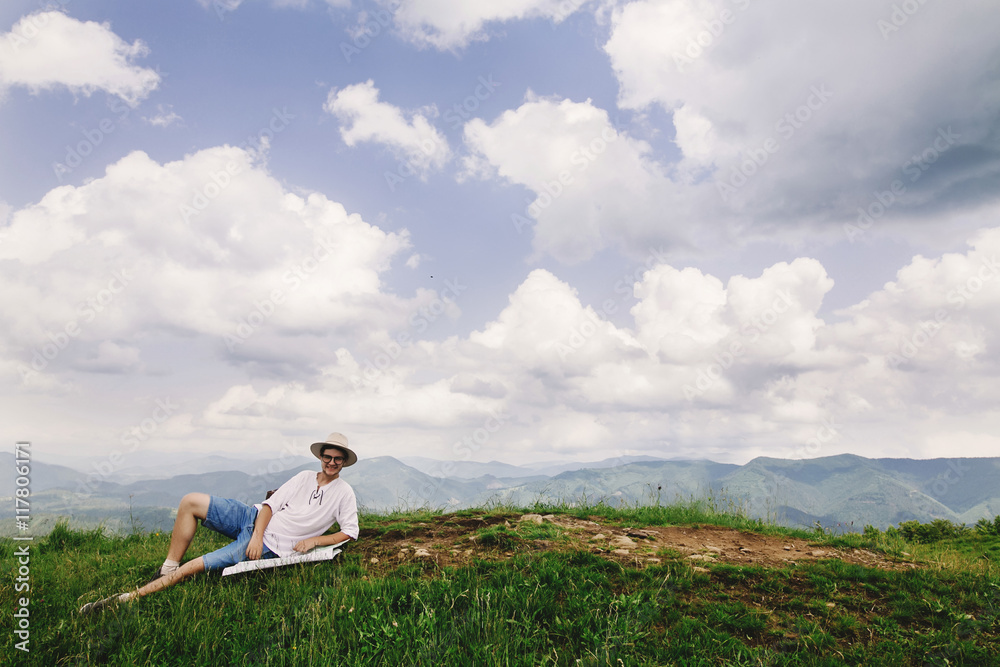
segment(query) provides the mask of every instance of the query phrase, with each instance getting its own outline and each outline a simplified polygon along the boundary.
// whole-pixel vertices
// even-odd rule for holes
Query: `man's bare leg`
[[[186,563],[172,573],[160,577],[134,591],[110,596],[101,600],[83,605],[80,610],[80,614],[90,614],[101,610],[114,603],[126,602],[159,591],[177,584],[188,578],[205,570],[204,562],[201,556]]]
[[[142,597],[159,591],[177,584],[188,578],[205,571],[205,565],[202,557],[198,557],[186,563],[173,572],[156,579],[135,591],[134,597]]]
[[[207,516],[210,500],[210,495],[202,493],[189,493],[183,497],[179,504],[167,556],[167,560],[179,563],[183,557],[193,538],[198,525],[198,519],[204,520]]]

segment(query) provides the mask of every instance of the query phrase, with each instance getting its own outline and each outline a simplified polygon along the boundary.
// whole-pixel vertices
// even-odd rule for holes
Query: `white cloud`
[[[401,0],[395,14],[395,21],[403,36],[420,46],[428,46],[443,50],[462,48],[472,41],[486,40],[488,36],[487,25],[525,19],[543,18],[557,24],[588,4],[590,0]]]
[[[905,221],[936,216],[941,207],[977,206],[996,199],[996,190],[987,186],[1000,172],[995,136],[1000,120],[1000,89],[991,37],[1000,30],[1000,13],[985,4],[926,3],[897,30],[885,31],[878,22],[890,19],[898,3],[885,1],[814,6],[805,11],[795,0],[784,0],[767,6],[743,1],[641,0],[621,5],[613,12],[612,33],[605,47],[620,84],[619,105],[641,111],[655,104],[674,114],[677,143],[685,155],[679,168],[691,181],[704,167],[708,180],[685,194],[695,200],[703,185],[714,186],[730,213],[754,221],[756,233],[772,235],[796,228],[822,227],[835,232],[896,179],[906,188],[886,218]],[[906,162],[925,151],[936,163],[922,173]],[[894,226],[884,223],[878,233],[892,232]],[[948,37],[962,33],[960,43]]]
[[[947,253],[938,258],[916,257],[898,272],[896,278],[862,302],[843,311],[846,321],[833,327],[838,344],[851,353],[866,356],[870,362],[887,368],[907,406],[931,406],[944,395],[968,408],[983,409],[992,399],[992,391],[986,387],[999,362],[996,355],[1000,340],[996,333],[1000,322],[1000,227],[982,231],[972,239],[968,253]],[[934,378],[933,385],[913,381],[922,377]]]
[[[534,270],[511,296],[509,305],[491,322],[465,339],[423,343],[398,350],[393,364],[369,382],[358,384],[347,381],[361,372],[358,361],[345,350],[325,373],[326,387],[308,389],[294,382],[284,386],[283,405],[338,405],[343,417],[386,447],[394,446],[379,426],[433,440],[443,456],[456,453],[446,448],[495,414],[506,415],[503,428],[490,437],[490,448],[537,455],[614,456],[615,447],[650,450],[666,440],[689,441],[685,446],[695,448],[698,444],[670,425],[674,414],[688,412],[687,421],[714,422],[716,406],[705,407],[685,397],[684,384],[694,383],[720,347],[718,341],[702,340],[687,360],[659,360],[656,353],[668,335],[657,336],[656,323],[665,319],[652,311],[671,311],[676,305],[666,295],[675,292],[673,284],[665,291],[658,289],[682,274],[662,264],[648,272],[639,287],[643,315],[636,317],[636,331],[618,328],[579,301],[572,288],[545,270]],[[791,265],[777,265],[759,279],[743,280],[752,287],[731,288],[739,294],[726,309],[752,308],[759,294],[789,287],[795,295],[821,293],[830,287],[821,268],[813,260],[799,260]],[[744,370],[762,361],[794,365],[795,346],[773,350],[759,344],[739,361]],[[244,396],[245,428],[268,411],[273,398],[255,391]],[[781,305],[782,316],[815,327],[814,299],[803,298],[790,309]],[[725,316],[727,337],[742,337],[734,316]],[[772,398],[774,413],[802,397]],[[435,406],[433,415],[421,412],[430,400]],[[770,391],[763,380],[754,390],[764,394]],[[732,438],[732,431],[719,429],[721,435]],[[772,345],[784,334],[774,331]],[[734,391],[726,399],[735,403]],[[759,314],[773,306],[768,302]]]
[[[119,97],[131,106],[135,106],[159,86],[160,76],[153,70],[136,66],[133,61],[148,54],[148,49],[140,39],[130,45],[113,32],[107,23],[81,22],[55,10],[26,15],[7,33],[0,36],[0,87],[23,86],[35,93],[63,86],[78,94],[89,96],[98,89]]]
[[[632,310],[642,340],[648,350],[662,355],[664,359],[680,362],[701,356],[702,351],[710,350],[733,331],[725,317],[727,296],[722,282],[693,268],[678,270],[668,265],[661,265],[647,275],[637,288],[636,296],[641,300]]]
[[[189,197],[194,183],[245,157],[238,149],[215,148],[161,166],[138,153],[109,168],[107,176],[79,188],[63,188],[13,216],[12,230],[51,216],[83,234],[43,252],[36,248],[30,266],[13,250],[2,259],[10,275],[3,297],[1,372],[23,392],[63,397],[91,384],[93,373],[148,374],[162,366],[154,340],[172,336],[189,356],[199,347],[210,380],[184,408],[182,441],[242,446],[268,435],[322,431],[332,420],[373,451],[401,455],[417,446],[428,455],[455,458],[542,460],[554,457],[603,458],[631,452],[744,462],[754,456],[812,457],[848,451],[871,456],[949,456],[960,441],[979,454],[990,445],[996,418],[1000,307],[1000,228],[984,230],[971,240],[968,252],[914,258],[883,288],[828,322],[817,314],[833,283],[820,263],[807,257],[772,265],[756,276],[733,276],[725,282],[695,269],[652,262],[635,284],[631,320],[616,324],[580,299],[573,287],[546,270],[532,270],[496,316],[468,336],[424,341],[408,317],[429,295],[406,300],[383,293],[378,276],[406,246],[405,239],[379,231],[320,196],[293,196],[252,163],[188,225],[166,214]],[[287,296],[233,356],[220,339],[270,295],[275,288]],[[345,253],[320,263],[296,291],[281,278],[291,265],[300,265],[320,235],[332,235]],[[57,345],[69,319],[80,327],[49,367],[20,383],[16,366],[30,364],[32,352]],[[292,371],[258,374],[250,383],[225,369],[233,363]],[[135,269],[117,270],[126,257],[141,260]]]
[[[371,79],[364,83],[351,85],[339,90],[332,89],[324,106],[325,110],[336,117],[342,123],[341,135],[346,144],[352,147],[362,142],[374,142],[386,145],[399,160],[403,161],[423,176],[433,169],[440,169],[450,158],[450,151],[446,138],[432,125],[427,116],[436,116],[438,112],[433,107],[406,113],[399,108],[388,103],[379,101],[379,92]]]
[[[809,457],[849,452],[870,456],[953,456],[957,453],[945,436],[953,432],[978,455],[992,442],[995,413],[1000,294],[1000,228],[977,235],[968,253],[916,259],[900,270],[898,279],[840,316],[841,322],[826,322],[816,314],[833,283],[820,263],[807,257],[773,265],[756,277],[734,276],[726,283],[691,268],[653,265],[636,285],[632,327],[617,326],[580,301],[572,287],[545,270],[532,270],[497,317],[465,338],[412,345],[399,349],[391,365],[368,383],[349,382],[361,372],[358,360],[344,349],[324,373],[326,386],[283,385],[280,410],[318,420],[323,405],[341,405],[341,415],[382,451],[402,454],[395,441],[417,442],[438,456],[537,460],[556,456],[605,458],[629,451],[742,462],[756,455]],[[244,429],[269,412],[276,395],[252,390],[243,398]],[[485,435],[478,449],[458,447],[493,415],[500,415],[504,424]],[[930,326],[941,309],[949,316],[935,329]],[[435,414],[421,413],[432,402]]]
[[[242,5],[245,0],[198,0],[198,3],[205,9],[214,11],[217,16],[220,20],[224,19],[225,15],[238,9]],[[278,3],[272,0],[272,6]]]
[[[532,229],[535,249],[569,263],[585,260],[604,247],[613,246],[641,255],[653,244],[683,245],[689,243],[690,205],[680,199],[678,187],[649,156],[650,146],[619,131],[610,122],[606,113],[588,101],[541,99],[529,94],[527,100],[517,109],[505,112],[490,125],[478,118],[466,123],[464,136],[470,155],[465,161],[467,173],[485,178],[498,176],[509,182],[527,187],[535,193],[535,200],[524,209],[511,212],[512,225],[520,234]]]
[[[243,4],[245,0],[198,0],[198,2],[204,9],[214,11],[220,20],[224,19],[226,14],[235,11]],[[311,0],[270,0],[270,5],[277,9],[282,9],[286,8],[295,9],[304,9],[308,7],[312,4]],[[323,3],[331,7],[340,8],[345,8],[350,6],[352,0],[322,0]]]
[[[465,177],[498,178],[529,188],[536,197],[527,208],[509,213],[515,230],[532,230],[535,260],[544,253],[568,263],[585,261],[608,246],[639,257],[652,245],[672,253],[711,252],[754,242],[786,244],[856,242],[860,235],[920,237],[929,244],[950,242],[957,225],[963,235],[997,203],[997,190],[989,186],[1000,174],[996,128],[1000,125],[1000,80],[992,66],[989,33],[1000,29],[1000,14],[977,6],[925,5],[903,28],[884,39],[877,22],[894,11],[890,2],[818,7],[807,12],[794,2],[783,0],[773,12],[744,1],[641,0],[619,6],[612,14],[610,38],[604,46],[620,84],[619,106],[647,114],[653,105],[670,112],[679,156],[657,152],[634,131],[611,126],[607,112],[586,101],[538,97],[529,91],[523,104],[492,120],[474,119],[465,125]],[[953,78],[945,73],[951,57],[940,24],[973,38],[958,47],[967,68]]]
[[[917,451],[915,455],[928,455],[933,458],[943,452],[961,452],[962,457],[995,457],[1000,450],[1000,437],[992,434],[996,432],[996,424],[984,424],[986,430],[994,432],[971,432],[965,429],[959,424],[955,424],[953,429],[942,430],[928,436],[922,451]]]
[[[470,343],[503,353],[505,358],[497,361],[504,365],[510,363],[547,373],[561,373],[560,368],[569,356],[575,357],[575,349],[571,340],[573,330],[587,323],[594,325],[594,332],[587,337],[601,341],[602,347],[638,350],[638,346],[628,333],[617,331],[610,323],[602,322],[596,312],[582,307],[575,292],[566,284],[547,271],[539,269],[531,272],[510,298],[510,305],[480,331],[473,332],[469,337]],[[593,347],[589,347],[579,356],[588,358]]]
[[[687,171],[699,170],[713,165],[713,161],[718,157],[717,143],[711,122],[687,106],[682,106],[674,112],[673,121],[675,128],[675,142],[683,154],[682,170]]]
[[[371,332],[404,323],[413,310],[434,298],[428,291],[406,300],[384,292],[380,276],[409,244],[406,232],[386,233],[318,193],[303,195],[288,193],[247,151],[229,147],[207,149],[171,163],[160,164],[138,151],[109,166],[105,175],[78,187],[57,187],[39,201],[14,212],[0,254],[5,267],[2,353],[14,366],[73,377],[71,369],[111,371],[148,366],[152,332],[205,341],[223,363],[293,364],[306,374],[332,356],[328,341],[350,335],[362,340]],[[295,339],[287,354],[275,351]]]
[[[174,112],[171,105],[163,105],[157,105],[157,113],[153,116],[143,118],[150,124],[157,127],[167,127],[183,120],[181,116]]]
[[[140,351],[138,347],[132,346],[122,346],[110,340],[106,340],[99,343],[93,356],[76,361],[76,367],[82,370],[93,372],[123,374],[141,370],[143,366],[140,360]]]

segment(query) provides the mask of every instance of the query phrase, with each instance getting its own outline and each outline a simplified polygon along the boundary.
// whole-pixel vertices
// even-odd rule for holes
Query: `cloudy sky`
[[[743,463],[757,456],[809,458],[847,452],[873,457],[991,456],[1000,454],[1000,178],[1000,7],[991,1],[605,0],[191,0],[131,3],[102,0],[5,1],[0,8],[0,380],[4,438],[33,441],[36,458],[117,457],[115,465],[139,465],[148,451],[272,453],[341,430],[361,454],[523,462],[647,455]]]

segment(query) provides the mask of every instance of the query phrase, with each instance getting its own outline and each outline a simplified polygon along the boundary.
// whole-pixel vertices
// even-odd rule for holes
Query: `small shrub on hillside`
[[[881,535],[881,531],[877,528],[873,526],[869,525],[865,525],[863,532],[863,537],[870,540],[877,540]]]
[[[955,524],[945,519],[936,519],[924,525],[915,520],[908,521],[900,523],[898,529],[899,534],[906,540],[923,544],[930,544],[944,539],[955,538],[965,534],[970,529],[964,524]]]
[[[976,532],[983,535],[992,536],[1000,536],[1000,514],[992,521],[986,518],[982,518],[976,523],[975,528]]]

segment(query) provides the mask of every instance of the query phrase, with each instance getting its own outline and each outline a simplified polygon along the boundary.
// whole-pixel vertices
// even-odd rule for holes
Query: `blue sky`
[[[761,455],[801,459],[842,453],[916,458],[996,455],[1000,441],[996,388],[1000,230],[997,226],[999,11],[991,3],[845,2],[832,7],[746,0],[518,1],[197,0],[139,3],[7,1],[0,10],[0,280],[4,281],[0,351],[6,438],[31,440],[53,460],[78,456],[139,460],[145,451],[269,453],[341,429],[367,454],[508,461],[589,460],[635,454],[742,462]]]

